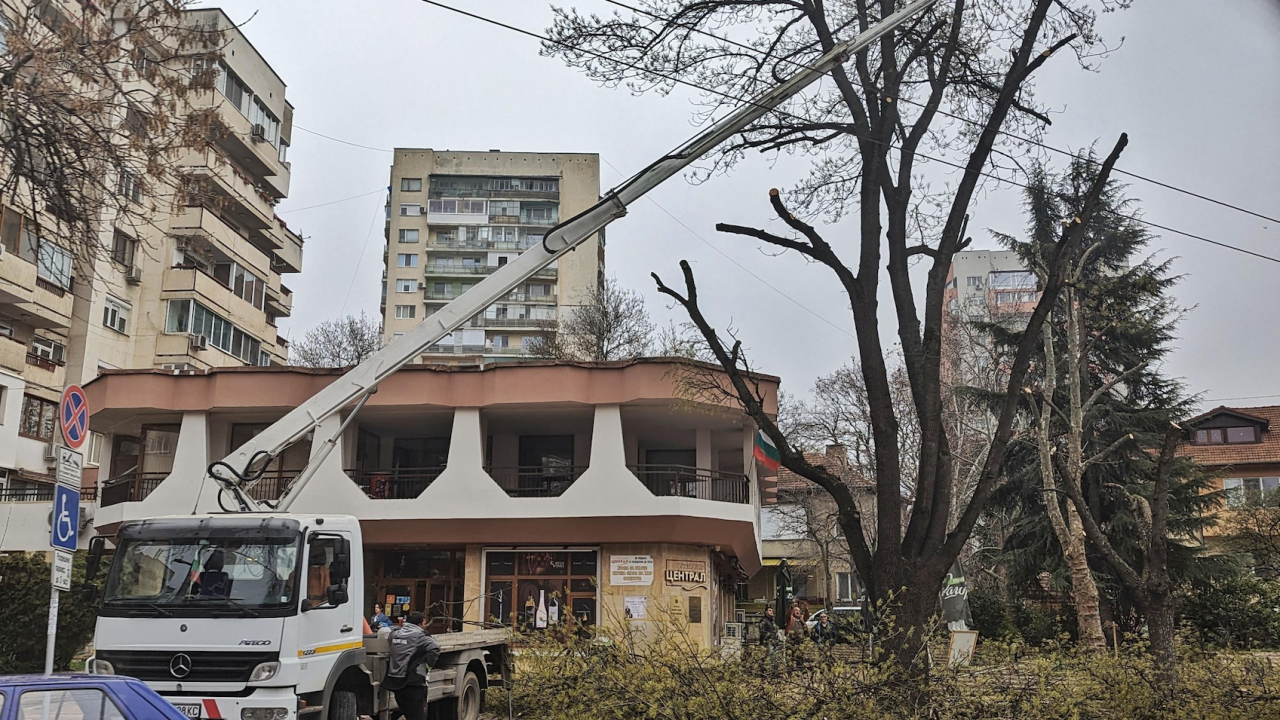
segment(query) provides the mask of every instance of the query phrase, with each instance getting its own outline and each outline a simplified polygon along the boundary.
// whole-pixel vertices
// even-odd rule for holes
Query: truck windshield
[[[296,577],[299,537],[220,538],[216,537],[146,538],[125,539],[117,550],[103,594],[103,608],[182,615],[205,614],[204,610],[254,615],[270,610],[273,615],[295,607]]]

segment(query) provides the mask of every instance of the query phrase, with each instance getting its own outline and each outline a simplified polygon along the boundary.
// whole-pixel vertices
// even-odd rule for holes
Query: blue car
[[[79,674],[56,674],[52,675],[22,675],[0,676],[0,720],[186,720],[184,715],[141,681],[128,677]]]

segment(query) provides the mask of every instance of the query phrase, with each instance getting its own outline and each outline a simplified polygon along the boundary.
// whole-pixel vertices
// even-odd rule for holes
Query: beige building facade
[[[232,366],[286,364],[288,349],[276,329],[277,320],[291,314],[292,298],[282,276],[301,270],[303,240],[274,213],[275,205],[288,194],[292,171],[287,160],[293,110],[286,98],[286,84],[220,9],[189,11],[186,21],[225,32],[215,89],[192,98],[194,109],[217,108],[211,147],[190,151],[178,162],[194,181],[191,204],[175,208],[155,200],[159,212],[140,211],[142,223],[111,215],[102,217],[99,252],[78,254],[67,240],[36,232],[55,224],[40,222],[14,198],[0,199],[0,433],[0,502],[48,502],[53,480],[53,444],[58,443],[55,405],[65,385],[87,383],[104,370],[126,368],[190,370]],[[86,447],[86,494],[92,496],[103,450],[102,438],[95,434]],[[152,204],[141,187],[120,182],[120,193],[143,209]],[[124,81],[146,89],[158,75],[138,72]],[[170,61],[183,67],[211,59],[185,57]]]
[[[382,309],[385,340],[390,341],[434,313],[502,265],[540,241],[548,229],[593,205],[600,198],[599,159],[597,154],[445,151],[397,148],[391,171],[386,228],[386,246]],[[422,356],[424,363],[477,364],[527,357],[530,340],[555,325],[563,314],[584,303],[600,281],[604,262],[603,240],[598,237],[583,243],[473,318]]]

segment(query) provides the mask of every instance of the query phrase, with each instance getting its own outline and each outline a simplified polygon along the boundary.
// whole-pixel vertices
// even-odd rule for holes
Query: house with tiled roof
[[[1177,455],[1194,459],[1217,477],[1212,484],[1213,490],[1224,490],[1225,510],[1230,510],[1264,494],[1280,490],[1280,405],[1238,408],[1219,406],[1183,423],[1188,430],[1177,451]],[[1208,538],[1222,531],[1210,528],[1205,533]]]
[[[775,596],[778,569],[785,559],[791,571],[793,593],[797,600],[813,609],[825,606],[849,605],[856,601],[860,585],[848,554],[847,545],[838,527],[836,506],[826,491],[814,483],[785,468],[779,468],[776,479],[776,500],[761,507],[762,570],[752,578],[746,590],[745,606],[749,608],[772,601]],[[846,446],[833,444],[826,447],[825,452],[805,452],[805,458],[812,464],[821,466],[843,478],[853,490],[868,529],[874,527],[875,507],[875,486],[850,466]]]

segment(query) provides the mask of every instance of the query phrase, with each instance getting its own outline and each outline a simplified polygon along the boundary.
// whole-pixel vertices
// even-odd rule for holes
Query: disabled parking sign
[[[56,549],[72,552],[76,552],[79,528],[80,495],[79,491],[58,483],[54,488],[54,498],[53,511],[51,517],[51,546]]]

